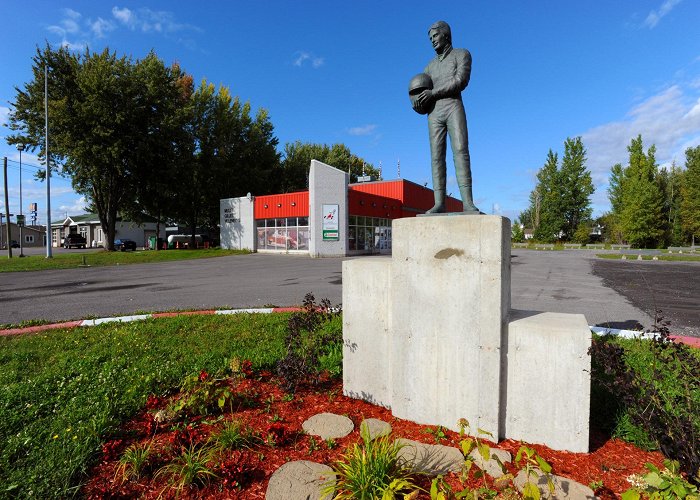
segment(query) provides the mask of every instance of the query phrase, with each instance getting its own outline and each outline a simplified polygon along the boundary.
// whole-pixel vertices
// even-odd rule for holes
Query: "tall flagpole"
[[[49,141],[48,110],[48,66],[45,64],[45,141],[46,175],[47,199],[46,241],[46,258],[52,258],[51,218],[50,191],[50,179],[51,175],[50,168]]]

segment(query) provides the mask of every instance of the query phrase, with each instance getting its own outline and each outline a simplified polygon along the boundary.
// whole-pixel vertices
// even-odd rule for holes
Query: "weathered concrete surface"
[[[591,344],[591,332],[584,316],[579,314],[547,313],[512,310],[508,329],[506,355],[503,377],[502,396],[505,403],[499,437],[544,444],[555,449],[587,453],[589,441],[590,383],[590,357],[587,352]]]
[[[393,253],[391,271],[391,282],[392,384],[391,408],[394,415],[423,424],[442,425],[456,430],[459,418],[467,418],[477,428],[498,430],[500,369],[502,337],[510,305],[510,225],[508,219],[497,216],[467,216],[409,218],[393,220]]]
[[[345,261],[343,265],[343,275],[354,278],[346,279],[343,288],[343,393],[348,396],[360,399],[386,407],[391,407],[391,337],[389,329],[390,321],[389,317],[390,309],[389,299],[391,260],[383,257],[368,257],[361,259]]]
[[[331,413],[321,413],[311,417],[302,423],[302,428],[307,434],[320,437],[325,440],[328,439],[335,439],[344,437],[351,433],[354,429],[354,425],[348,417]]]
[[[285,464],[275,471],[269,481],[265,496],[266,500],[319,500],[324,497],[321,492],[328,481],[335,480],[335,475],[332,469],[328,466],[309,461],[294,461]]]

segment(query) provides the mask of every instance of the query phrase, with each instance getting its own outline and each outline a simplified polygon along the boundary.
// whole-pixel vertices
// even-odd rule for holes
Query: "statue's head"
[[[432,31],[436,31],[445,35],[447,41],[450,45],[452,44],[451,29],[449,25],[444,21],[438,21],[431,25],[428,31],[429,37]]]

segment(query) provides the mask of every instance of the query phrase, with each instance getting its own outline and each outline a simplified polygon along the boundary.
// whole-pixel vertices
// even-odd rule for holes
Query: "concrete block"
[[[467,418],[473,427],[498,433],[499,417],[499,393],[502,339],[510,306],[510,224],[507,218],[496,216],[453,215],[442,217],[405,218],[393,221],[393,255],[391,269],[392,396],[391,405],[393,415],[423,424],[440,425],[456,430],[459,418]]]
[[[584,315],[512,310],[508,326],[506,360],[502,376],[506,382],[502,387],[502,396],[505,401],[500,437],[545,444],[551,448],[576,452],[587,452],[589,447],[590,363],[589,348],[591,344],[591,332]]]
[[[389,313],[390,281],[391,259],[386,257],[364,257],[343,262],[342,274],[343,278],[343,391],[345,395],[386,407],[391,407],[391,341]]]

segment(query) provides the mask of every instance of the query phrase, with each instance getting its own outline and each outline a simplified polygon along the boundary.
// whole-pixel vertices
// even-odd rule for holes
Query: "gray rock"
[[[392,432],[392,428],[390,424],[379,419],[370,418],[370,419],[364,419],[360,426],[361,433],[366,426],[370,439],[373,440],[379,437],[388,435]]]
[[[470,456],[474,462],[474,464],[493,478],[498,478],[504,475],[502,468],[498,461],[502,464],[512,461],[512,456],[509,452],[495,448],[491,448],[490,451],[491,458],[486,462],[476,448],[470,453]]]
[[[588,487],[582,484],[567,478],[551,474],[549,475],[554,485],[554,492],[550,497],[550,492],[547,483],[547,476],[537,469],[538,478],[531,477],[530,481],[537,485],[543,498],[569,499],[576,500],[592,500],[597,498],[592,490]],[[514,484],[519,492],[522,492],[527,478],[526,472],[522,469],[513,480]]]
[[[405,439],[399,439],[398,441],[405,446],[399,451],[399,457],[411,464],[413,471],[425,473],[431,475],[445,474],[449,472],[460,472],[464,463],[464,458],[459,450],[454,447],[439,445],[431,445]]]
[[[306,420],[302,425],[303,430],[310,435],[318,436],[325,440],[345,437],[354,430],[354,426],[351,420],[347,417],[331,413],[322,413],[313,416]]]
[[[332,469],[328,466],[309,461],[293,461],[285,464],[275,471],[270,479],[265,496],[265,500],[320,500],[323,496],[322,492],[324,487],[332,481],[335,485],[335,475]]]

